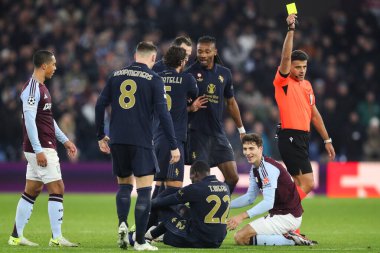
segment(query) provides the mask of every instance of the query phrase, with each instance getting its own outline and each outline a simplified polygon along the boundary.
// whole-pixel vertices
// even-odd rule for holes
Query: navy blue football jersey
[[[188,114],[187,109],[187,101],[189,97],[193,100],[197,97],[198,93],[198,89],[196,81],[192,75],[188,73],[179,73],[174,69],[170,68],[158,74],[162,77],[164,83],[166,92],[168,109],[170,112],[174,127],[175,133],[177,140],[186,141],[187,131]],[[155,129],[154,137],[158,137],[163,134],[162,124],[159,121],[157,129]]]
[[[230,207],[230,194],[228,186],[225,183],[218,181],[214,175],[206,176],[202,181],[187,186],[179,190],[176,194],[176,198],[183,203],[190,203],[191,228],[192,234],[204,241],[217,244],[221,243],[224,239],[226,235],[226,220],[228,216]]]
[[[158,61],[154,64],[154,65],[152,69],[154,72],[159,73],[164,71],[168,69],[169,68],[165,65],[163,60],[162,59]]]
[[[190,115],[190,129],[201,131],[209,135],[215,135],[224,134],[223,121],[224,98],[228,99],[234,96],[231,71],[229,69],[218,64],[214,65],[213,69],[209,70],[201,66],[199,62],[196,62],[186,70],[194,76],[197,81],[199,91],[199,95],[205,95],[208,99],[207,108],[202,109]]]
[[[104,138],[104,114],[106,106],[111,105],[112,110],[111,114],[110,129],[110,144],[127,144],[139,146],[147,148],[153,148],[153,119],[155,110],[158,113],[160,120],[170,144],[172,150],[177,147],[173,126],[170,115],[167,108],[166,96],[162,79],[153,71],[147,67],[147,65],[135,62],[126,68],[113,72],[98,99],[96,107],[96,117],[97,133],[98,139]]]

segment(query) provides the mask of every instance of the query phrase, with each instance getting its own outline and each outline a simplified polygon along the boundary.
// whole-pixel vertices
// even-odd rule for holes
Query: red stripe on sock
[[[298,194],[299,194],[301,200],[303,200],[307,195],[302,189],[300,186],[296,186]]]

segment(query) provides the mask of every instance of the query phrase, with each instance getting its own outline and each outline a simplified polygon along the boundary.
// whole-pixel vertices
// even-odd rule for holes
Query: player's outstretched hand
[[[66,141],[64,144],[65,149],[66,148],[68,156],[72,159],[76,158],[77,154],[77,149],[74,143],[70,141]]]
[[[200,96],[194,100],[194,101],[190,107],[190,111],[193,112],[199,111],[198,110],[203,108],[207,108],[207,106],[205,105],[208,101],[208,97],[207,99],[206,95],[201,95],[203,96]]]
[[[179,161],[180,157],[180,152],[178,148],[174,150],[171,150],[171,157],[170,164],[173,164]]]
[[[240,223],[245,219],[243,218],[247,216],[245,212],[241,214],[240,214],[230,218],[230,219],[227,220],[227,229],[230,230],[235,230],[240,224]]]
[[[98,141],[100,151],[107,154],[110,154],[110,148],[108,144],[108,143],[110,139],[108,136],[105,136],[104,138]]]
[[[332,143],[326,143],[325,146],[325,148],[328,154],[329,158],[331,161],[335,159],[335,151],[333,146]]]
[[[46,167],[47,165],[47,159],[45,154],[43,153],[45,152],[41,152],[36,154],[37,165],[42,167]]]

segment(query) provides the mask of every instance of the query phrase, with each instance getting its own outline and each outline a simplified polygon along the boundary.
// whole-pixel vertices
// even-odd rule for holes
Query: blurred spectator
[[[364,152],[365,160],[372,161],[376,161],[380,160],[380,122],[379,118],[375,117],[374,117],[370,119],[368,128],[367,133],[368,137],[364,144]]]

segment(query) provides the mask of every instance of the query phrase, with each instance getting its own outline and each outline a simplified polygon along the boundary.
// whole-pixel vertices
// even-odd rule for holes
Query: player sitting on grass
[[[270,214],[252,221],[237,232],[234,237],[236,244],[241,245],[312,245],[316,243],[293,231],[301,226],[303,209],[301,205],[301,201],[295,184],[292,178],[285,168],[273,159],[263,156],[263,145],[262,138],[256,134],[247,134],[242,138],[243,148],[243,153],[252,167],[250,171],[249,187],[246,194],[233,200],[231,204],[231,208],[238,208],[250,205],[254,202],[259,192],[263,192],[263,200],[250,209],[235,216],[229,219],[227,223],[228,230],[235,230],[243,220],[248,218],[252,218],[268,211]]]

